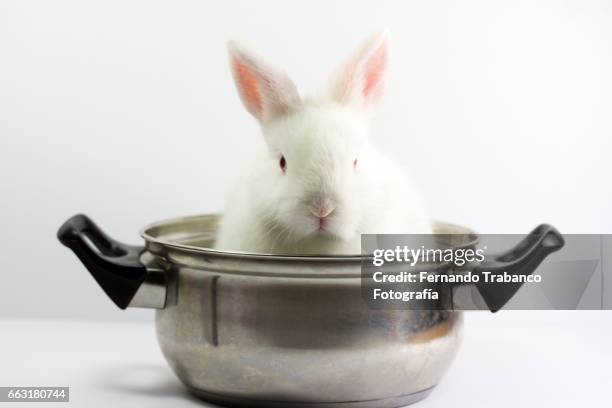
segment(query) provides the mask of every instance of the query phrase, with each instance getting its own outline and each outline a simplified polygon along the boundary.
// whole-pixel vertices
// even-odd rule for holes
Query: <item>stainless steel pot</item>
[[[361,256],[282,256],[224,252],[211,249],[217,223],[217,215],[205,215],[160,222],[143,229],[144,247],[125,245],[108,237],[86,216],[78,215],[69,219],[59,230],[58,238],[77,255],[106,293],[120,307],[155,307],[157,335],[163,354],[178,377],[193,393],[206,400],[226,406],[253,407],[401,407],[426,397],[440,380],[459,346],[462,314],[454,311],[372,310],[362,299],[360,291]],[[564,245],[561,236],[551,227],[541,226],[514,248],[483,267],[531,273],[546,255]],[[436,231],[453,234],[453,246],[475,246],[478,236],[468,229],[439,223]],[[486,302],[495,310],[500,307],[513,293],[489,293],[481,287]]]

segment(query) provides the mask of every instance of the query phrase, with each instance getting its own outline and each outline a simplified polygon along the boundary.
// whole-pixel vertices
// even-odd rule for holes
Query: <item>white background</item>
[[[409,169],[422,187],[436,217],[490,233],[526,233],[540,222],[551,222],[563,232],[612,233],[611,143],[612,125],[612,7],[610,1],[313,1],[63,1],[1,0],[0,5],[0,248],[1,254],[0,315],[100,319],[149,319],[150,311],[119,311],[112,305],[74,256],[54,239],[57,228],[68,217],[80,211],[88,214],[117,239],[138,244],[138,229],[157,219],[222,210],[229,189],[262,142],[256,122],[244,111],[235,92],[227,65],[226,41],[233,38],[243,42],[291,75],[301,90],[319,90],[332,71],[367,36],[385,26],[391,30],[393,44],[390,89],[373,126],[373,138],[386,151]]]

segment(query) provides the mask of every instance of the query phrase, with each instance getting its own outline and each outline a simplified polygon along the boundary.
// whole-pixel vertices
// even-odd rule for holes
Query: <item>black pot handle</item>
[[[85,266],[104,291],[119,308],[125,309],[128,305],[147,276],[147,270],[140,260],[140,255],[144,251],[144,247],[123,244],[109,237],[90,219],[86,215],[78,214],[68,219],[58,230],[57,237],[62,244],[71,249]],[[89,243],[93,244],[94,248]]]
[[[563,236],[553,227],[545,223],[536,228],[513,248],[506,252],[496,255],[473,268],[473,273],[480,275],[486,271],[494,273],[505,272],[512,275],[531,275],[548,255],[562,248],[565,242]],[[523,283],[485,283],[481,275],[480,283],[475,284],[491,312],[495,312],[502,308],[515,294],[521,287]]]

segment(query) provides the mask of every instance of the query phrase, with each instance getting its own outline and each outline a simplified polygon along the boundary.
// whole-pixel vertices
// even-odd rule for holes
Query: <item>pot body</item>
[[[266,273],[264,265],[251,265],[254,276],[227,272],[233,268],[233,260],[210,260],[198,266],[181,266],[185,259],[173,259],[169,263],[167,300],[165,308],[157,311],[156,322],[158,340],[164,355],[176,374],[193,392],[207,400],[233,406],[304,406],[399,407],[425,397],[438,382],[453,358],[459,344],[462,315],[458,312],[389,310],[371,310],[361,298],[359,278],[337,273],[338,264],[318,265],[317,270],[325,275],[327,267],[330,278],[285,276],[277,271]],[[244,265],[235,265],[237,270],[244,269]]]
[[[124,244],[112,239],[84,215],[74,215],[58,230],[58,239],[73,251],[117,307],[155,307],[157,335],[163,353],[175,373],[192,392],[206,400],[226,406],[297,407],[325,408],[338,407],[400,407],[424,398],[440,380],[456,352],[459,342],[462,317],[456,306],[460,297],[451,285],[444,293],[442,307],[425,310],[374,309],[362,296],[361,262],[370,262],[367,255],[327,256],[288,256],[218,251],[213,248],[218,216],[206,215],[163,221],[148,227],[141,233],[146,242],[145,248]],[[517,275],[531,274],[545,257],[563,246],[563,238],[552,226],[541,225],[507,251],[470,267],[474,273],[502,271]],[[447,247],[474,248],[478,237],[467,228],[438,223],[436,241]],[[476,285],[471,288],[491,311],[499,310],[521,286]],[[427,270],[445,274],[453,266],[441,263],[427,266]]]

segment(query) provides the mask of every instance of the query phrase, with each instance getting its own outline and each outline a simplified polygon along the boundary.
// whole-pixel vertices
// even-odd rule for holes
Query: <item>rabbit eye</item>
[[[286,170],[286,158],[285,160],[284,156],[281,156],[279,163],[279,165],[282,171],[285,172]]]
[[[356,168],[358,161],[356,157],[353,162],[353,167]]]

